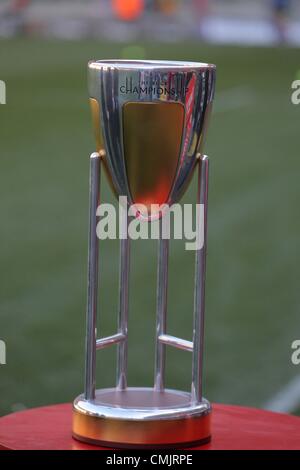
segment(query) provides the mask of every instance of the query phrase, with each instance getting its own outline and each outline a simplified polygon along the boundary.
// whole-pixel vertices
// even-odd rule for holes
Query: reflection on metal
[[[176,173],[180,151],[184,120],[184,108],[182,104],[171,102],[146,103],[140,102],[128,102],[123,107],[123,118],[124,154],[129,190],[133,201],[148,206],[152,204],[162,204],[166,202],[171,191]]]
[[[106,172],[116,194],[127,196],[130,205],[138,202],[155,203],[159,201],[170,205],[180,200],[189,183],[195,168],[197,152],[202,152],[206,129],[214,93],[215,81],[215,66],[210,64],[187,62],[145,61],[120,61],[90,61],[88,68],[89,88],[90,98],[99,102],[99,121],[94,114],[94,123],[98,122],[100,126],[99,134],[103,136],[103,149],[106,154],[105,162]]]

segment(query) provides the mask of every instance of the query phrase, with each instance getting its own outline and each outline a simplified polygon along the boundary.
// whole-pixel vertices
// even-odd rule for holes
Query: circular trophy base
[[[127,388],[124,392],[113,388],[97,390],[95,400],[91,401],[85,400],[83,395],[77,397],[73,405],[73,437],[81,441],[109,447],[129,448],[144,447],[159,447],[190,446],[194,444],[206,443],[210,440],[211,432],[210,426],[211,416],[211,407],[208,401],[204,399],[200,404],[192,404],[190,393],[172,390],[167,390],[160,392],[150,388]]]

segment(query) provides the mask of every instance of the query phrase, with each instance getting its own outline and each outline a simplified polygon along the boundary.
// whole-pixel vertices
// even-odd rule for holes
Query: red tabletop
[[[194,449],[212,450],[267,449],[282,450],[289,449],[293,450],[300,449],[300,418],[293,416],[244,407],[215,404],[213,408],[212,431],[213,436],[211,443]],[[0,449],[29,450],[95,450],[103,448],[81,443],[73,439],[71,435],[71,429],[72,409],[71,404],[61,404],[22,411],[0,418]]]

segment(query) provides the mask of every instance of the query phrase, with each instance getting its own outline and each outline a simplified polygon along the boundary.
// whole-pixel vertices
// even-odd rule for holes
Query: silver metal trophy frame
[[[205,299],[205,282],[207,231],[207,214],[209,163],[208,158],[199,152],[194,154],[193,170],[197,167],[198,179],[197,204],[202,204],[204,208],[204,222],[203,245],[196,251],[195,259],[194,311],[193,334],[193,342],[169,335],[167,329],[167,302],[168,278],[169,240],[164,239],[161,232],[158,244],[156,343],[154,382],[153,388],[145,388],[127,387],[128,313],[130,257],[130,238],[120,239],[119,305],[117,334],[102,338],[97,338],[97,306],[99,243],[96,232],[97,219],[96,210],[100,203],[100,184],[103,153],[99,150],[90,156],[90,200],[88,266],[88,292],[86,342],[86,365],[84,394],[79,396],[73,403],[73,436],[82,441],[112,447],[154,447],[187,446],[196,443],[207,443],[211,436],[211,406],[202,394]],[[192,353],[192,380],[190,392],[165,389],[165,358],[167,345]],[[117,371],[115,388],[96,390],[96,351],[117,344]],[[123,229],[128,230],[128,215],[123,220]],[[107,136],[105,148],[109,147]],[[212,100],[212,93],[209,88],[209,95]]]

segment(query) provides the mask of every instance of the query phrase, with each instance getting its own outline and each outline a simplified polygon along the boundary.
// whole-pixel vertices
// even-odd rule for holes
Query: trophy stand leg
[[[128,237],[121,239],[120,256],[120,275],[118,332],[106,338],[96,339],[98,270],[98,242],[96,234],[96,210],[99,203],[100,187],[100,155],[92,154],[90,164],[90,214],[88,270],[88,289],[85,393],[76,398],[73,405],[73,436],[79,440],[108,447],[139,448],[156,447],[161,448],[190,446],[194,444],[205,443],[210,440],[211,405],[202,396],[203,335],[204,319],[204,302],[208,174],[208,157],[199,158],[197,210],[201,207],[197,220],[200,227],[203,231],[203,244],[196,252],[193,341],[189,341],[167,334],[167,303],[169,240],[163,238],[162,221],[160,223],[160,234],[158,254],[157,309],[156,342],[155,377],[153,388],[127,387],[127,342],[130,246],[128,234],[128,215],[124,215],[123,226]],[[191,393],[165,388],[165,354],[167,345],[193,353],[192,382]],[[101,389],[95,390],[95,375],[96,351],[114,344],[118,345],[117,366],[117,382],[115,388]]]
[[[197,200],[198,222],[201,220],[200,226],[202,243],[202,246],[197,249],[195,259],[195,276],[194,299],[194,315],[193,338],[192,380],[191,396],[192,402],[196,404],[202,401],[203,362],[204,344],[204,329],[205,307],[205,290],[206,268],[207,223],[208,193],[209,167],[209,161],[207,156],[201,156],[198,167],[198,185]]]
[[[116,386],[118,390],[126,390],[127,386],[127,368],[128,346],[128,315],[129,293],[129,282],[130,260],[130,240],[128,234],[128,215],[127,210],[122,210],[122,219],[120,222],[123,226],[122,232],[126,234],[126,238],[122,238],[120,242],[120,270],[119,293],[119,307],[118,328],[119,334],[123,336],[123,341],[118,344],[117,359],[117,381]]]
[[[88,263],[88,281],[87,304],[86,337],[86,359],[85,382],[85,390],[84,395],[86,400],[91,400],[95,399],[96,355],[97,325],[98,276],[98,259],[99,255],[98,242],[96,231],[97,219],[96,213],[100,200],[101,156],[96,152],[90,155],[90,176],[89,189],[90,193],[89,224]]]
[[[163,391],[165,386],[165,365],[166,345],[160,341],[160,337],[166,334],[167,306],[168,280],[168,269],[169,247],[169,239],[163,239],[162,226],[162,219],[159,222],[160,238],[159,238],[158,261],[157,286],[157,313],[156,336],[156,349],[155,378],[154,389],[157,391]]]

